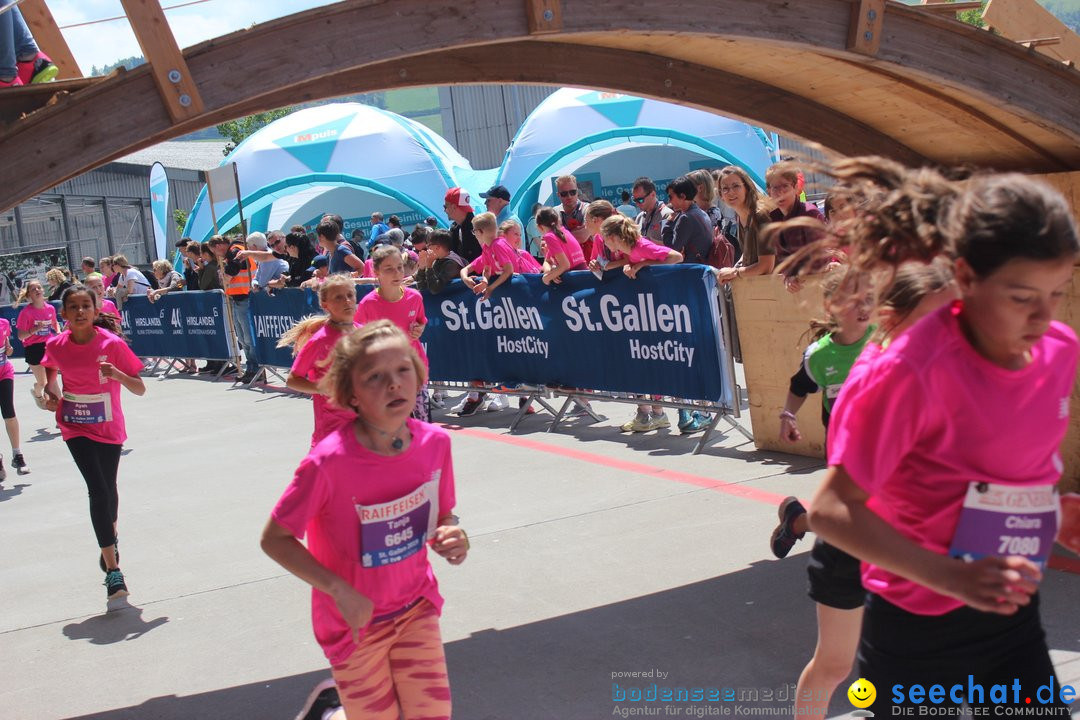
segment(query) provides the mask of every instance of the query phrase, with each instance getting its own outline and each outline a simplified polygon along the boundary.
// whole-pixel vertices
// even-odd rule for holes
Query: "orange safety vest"
[[[246,258],[247,263],[236,276],[224,275],[226,282],[225,292],[227,296],[245,296],[250,295],[255,262],[249,258]],[[230,250],[234,249],[245,250],[245,245],[239,243],[230,247]]]

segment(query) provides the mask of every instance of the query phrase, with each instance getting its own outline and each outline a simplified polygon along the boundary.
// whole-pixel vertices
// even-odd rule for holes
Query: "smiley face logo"
[[[849,700],[853,706],[864,709],[870,706],[876,698],[876,688],[871,682],[863,678],[860,678],[850,685],[847,693]]]

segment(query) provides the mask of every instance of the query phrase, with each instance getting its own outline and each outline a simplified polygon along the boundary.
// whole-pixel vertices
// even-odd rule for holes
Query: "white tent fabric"
[[[765,170],[775,160],[775,140],[759,129],[729,118],[669,103],[616,93],[570,88],[563,88],[550,95],[530,114],[517,133],[499,170],[499,183],[507,187],[514,199],[514,211],[522,214],[530,208],[519,206],[535,194],[526,192],[540,183],[549,183],[552,177],[569,172],[603,155],[636,146],[665,145],[682,148],[716,160],[718,164],[734,164],[743,166],[755,180],[761,180]]]
[[[421,217],[431,215],[448,222],[441,206],[446,190],[459,184],[456,173],[472,171],[470,165],[447,141],[417,122],[380,109],[356,103],[340,103],[301,110],[272,123],[246,139],[221,163],[236,162],[244,217],[249,219],[260,212],[287,222],[286,210],[265,210],[277,202],[304,190],[303,196],[285,201],[296,210],[303,207],[322,190],[346,187],[357,188],[397,202],[387,209],[408,208]],[[197,200],[183,234],[203,242],[215,232],[205,188]],[[234,226],[239,218],[236,205],[231,202],[215,208],[221,230]],[[342,209],[329,207],[324,210],[348,216]]]

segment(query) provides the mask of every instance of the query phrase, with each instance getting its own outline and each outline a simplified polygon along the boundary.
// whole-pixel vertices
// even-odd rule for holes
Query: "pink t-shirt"
[[[41,365],[59,370],[62,376],[64,398],[56,412],[56,420],[65,441],[75,437],[86,437],[99,442],[111,444],[122,444],[127,438],[120,398],[121,385],[118,381],[104,378],[99,371],[100,362],[108,362],[127,375],[137,377],[143,368],[143,364],[126,343],[115,335],[101,328],[95,328],[95,337],[88,344],[77,344],[72,339],[69,330],[47,341],[45,354]]]
[[[519,258],[511,245],[504,238],[500,237],[487,245],[481,244],[481,255],[474,260],[469,266],[470,273],[482,274],[486,271],[490,277],[498,276],[506,264],[510,265],[513,272],[522,272],[519,268]]]
[[[550,232],[544,234],[543,239],[546,244],[545,260],[554,265],[554,256],[558,253],[564,253],[570,264],[570,270],[576,270],[585,269],[586,265],[583,251],[578,241],[570,232],[563,228],[558,228],[558,234]]]
[[[934,552],[948,555],[971,483],[985,482],[1008,486],[1052,486],[1060,479],[1063,467],[1058,448],[1069,424],[1068,405],[1076,373],[1078,345],[1075,333],[1065,325],[1055,321],[1031,351],[1032,360],[1026,368],[1013,371],[995,365],[977,353],[962,334],[956,304],[926,317],[882,352],[876,361],[848,378],[833,410],[828,437],[828,464],[841,467],[871,496],[867,506],[909,539]],[[941,615],[964,604],[885,570],[863,563],[863,584],[868,590],[909,611],[920,615]]]
[[[101,313],[111,315],[119,318],[120,314],[115,304],[111,300],[107,299],[103,299],[100,311]]]
[[[291,373],[316,383],[324,377],[329,368],[329,356],[333,348],[342,335],[342,330],[328,321],[323,327],[313,333],[297,354],[291,368]],[[314,428],[311,445],[313,447],[328,434],[341,425],[353,422],[357,415],[351,410],[341,408],[320,393],[313,395]]]
[[[16,324],[17,329],[24,332],[34,332],[23,343],[23,347],[46,342],[53,334],[53,328],[57,319],[56,309],[50,304],[46,304],[41,308],[36,308],[31,304],[23,308],[17,317]],[[47,321],[49,325],[40,329],[35,329],[35,323],[40,320]]]
[[[413,440],[402,454],[390,458],[369,451],[357,441],[353,424],[337,428],[313,448],[297,469],[292,481],[272,511],[272,518],[299,538],[307,537],[307,546],[314,558],[372,601],[374,617],[395,612],[423,596],[441,611],[443,601],[427,555],[427,518],[433,514],[436,520],[451,513],[456,503],[449,433],[442,429],[410,418],[407,424]],[[331,663],[341,663],[356,650],[348,627],[331,596],[312,589],[312,619],[315,636]],[[409,537],[388,538],[382,533],[410,527]],[[386,546],[394,542],[398,549],[390,551],[402,560],[386,561]],[[426,508],[412,493],[426,486]],[[405,524],[399,521],[406,513],[411,516]],[[365,506],[363,524],[359,505]]]
[[[670,252],[669,247],[655,243],[642,236],[631,250],[628,263],[632,265],[644,261],[663,260],[667,258]]]
[[[375,278],[375,273],[373,261],[370,257],[364,261],[363,270],[360,277],[370,278]]]
[[[518,257],[518,272],[525,273],[538,273],[542,272],[542,266],[533,256],[523,249],[515,251]]]
[[[429,363],[426,354],[418,339],[413,339],[410,334],[410,325],[415,322],[424,325],[428,324],[423,303],[423,297],[420,292],[412,288],[403,288],[403,295],[397,302],[391,302],[383,299],[377,291],[370,292],[359,301],[354,319],[360,325],[379,319],[389,319],[404,331],[426,367]]]
[[[9,380],[14,378],[14,369],[10,360],[6,352],[6,348],[12,333],[10,321],[6,319],[0,318],[0,380]]]

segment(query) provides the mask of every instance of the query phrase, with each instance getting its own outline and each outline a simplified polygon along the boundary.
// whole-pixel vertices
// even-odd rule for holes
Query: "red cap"
[[[463,209],[472,209],[469,192],[459,187],[455,187],[448,190],[444,198],[444,202],[457,206]]]

